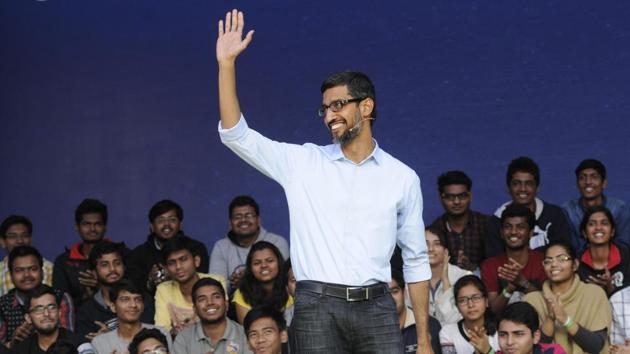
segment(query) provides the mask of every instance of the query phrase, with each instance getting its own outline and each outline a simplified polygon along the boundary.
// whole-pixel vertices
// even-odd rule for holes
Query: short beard
[[[355,115],[355,121],[353,127],[348,129],[340,136],[335,136],[333,133],[333,143],[338,144],[342,146],[346,146],[348,144],[353,140],[361,133],[362,129],[362,121],[361,116],[359,110]]]
[[[226,321],[225,313],[223,316],[218,318],[214,320],[210,320],[204,319],[200,317],[200,321],[202,324],[203,325],[217,325],[222,323]]]
[[[233,231],[239,241],[245,239],[249,239],[254,237],[258,235],[260,231],[260,228],[257,228],[257,229],[250,233],[239,233],[235,231]]]
[[[50,335],[57,331],[59,327],[59,322],[57,322],[53,327],[49,328],[42,328],[38,327],[33,324],[33,326],[36,332],[43,335]]]

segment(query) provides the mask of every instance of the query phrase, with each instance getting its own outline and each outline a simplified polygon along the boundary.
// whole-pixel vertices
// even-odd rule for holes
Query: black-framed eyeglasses
[[[546,257],[542,262],[544,266],[550,266],[552,265],[554,261],[556,261],[560,264],[565,263],[572,260],[571,256],[565,255],[557,255],[559,256],[551,257]]]
[[[456,301],[458,305],[466,305],[470,302],[474,304],[476,304],[480,302],[485,297],[481,294],[476,294],[469,297],[462,296],[457,298]]]
[[[326,115],[326,111],[329,109],[333,112],[338,112],[344,108],[347,104],[354,102],[358,102],[363,100],[367,97],[364,97],[360,98],[342,99],[333,101],[328,105],[326,105],[322,104],[317,110],[317,114],[319,117],[323,117]]]
[[[37,306],[36,306],[29,310],[30,314],[40,315],[44,314],[45,311],[48,311],[50,313],[57,310],[58,309],[58,305],[54,304],[50,304],[46,306],[41,305]]]

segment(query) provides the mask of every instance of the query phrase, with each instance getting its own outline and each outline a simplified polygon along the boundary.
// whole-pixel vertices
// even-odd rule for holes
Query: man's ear
[[[538,344],[540,340],[541,336],[541,330],[539,329],[533,333],[533,342],[534,344]]]
[[[373,99],[368,97],[362,101],[361,101],[359,106],[361,113],[362,118],[367,118],[372,117],[373,112],[374,108],[374,101]]]
[[[30,324],[32,324],[32,320],[29,313],[25,313],[24,316],[26,322]]]
[[[195,269],[199,267],[201,263],[201,259],[199,255],[195,255],[194,258]]]
[[[281,343],[287,343],[288,341],[288,332],[285,328],[285,330],[282,330],[280,334]]]

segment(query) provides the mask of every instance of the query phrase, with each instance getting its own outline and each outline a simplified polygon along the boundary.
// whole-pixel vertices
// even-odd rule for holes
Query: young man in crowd
[[[438,177],[438,190],[445,213],[432,222],[431,227],[441,231],[447,238],[448,251],[451,256],[451,262],[461,268],[478,273],[480,262],[485,259],[485,245],[489,216],[472,210],[470,206],[472,201],[472,180],[462,171],[448,171]]]
[[[25,300],[24,304],[25,310],[24,319],[33,329],[24,340],[17,344],[12,348],[11,353],[22,354],[34,354],[57,353],[57,351],[51,351],[48,349],[59,343],[71,343],[75,349],[77,344],[74,334],[69,330],[61,326],[60,320],[61,316],[60,309],[63,306],[57,291],[46,285],[41,284],[32,290]]]
[[[155,328],[150,329],[146,328],[136,334],[133,339],[128,348],[130,354],[169,354],[170,351],[168,345],[167,337],[159,330]]]
[[[9,263],[11,278],[16,287],[0,298],[0,341],[11,346],[26,339],[32,330],[32,324],[24,319],[28,305],[28,296],[33,290],[38,288],[42,285],[43,273],[43,260],[41,254],[33,246],[18,246],[13,249],[9,256]],[[74,318],[75,312],[71,297],[59,289],[54,289],[55,296],[60,299],[59,304],[59,322],[62,327],[72,331],[74,327]]]
[[[413,312],[405,303],[406,291],[404,278],[402,270],[392,268],[392,280],[389,284],[389,290],[395,302],[404,346],[404,353],[416,353],[418,347],[415,320]],[[440,323],[434,317],[429,317],[429,330],[431,342],[431,346],[434,354],[441,354],[441,349],[439,338],[439,334],[441,327]]]
[[[7,254],[0,263],[0,296],[4,295],[10,290],[14,288],[9,269],[8,254],[17,246],[31,245],[32,241],[33,227],[32,223],[27,217],[18,215],[12,215],[4,219],[0,227],[0,246],[5,249]],[[53,263],[43,258],[43,283],[50,286],[52,285],[53,267]]]
[[[546,278],[542,262],[544,257],[542,253],[530,248],[530,239],[534,231],[535,220],[533,212],[524,205],[516,204],[511,204],[504,209],[500,218],[502,239],[505,246],[504,253],[488,259],[482,263],[481,272],[481,278],[487,288],[490,307],[494,313],[498,313],[509,303],[522,300],[524,294],[541,289],[542,284]]]
[[[111,287],[116,283],[125,277],[126,269],[124,262],[124,256],[126,249],[122,243],[116,243],[104,241],[95,245],[89,256],[90,269],[95,272],[99,286],[99,289],[92,298],[82,304],[77,313],[77,320],[76,331],[79,341],[90,341],[97,335],[108,331],[117,327],[117,315],[111,310],[110,305],[113,302],[110,297]],[[154,301],[153,297],[143,292],[144,310],[141,315],[140,320],[144,323],[153,323],[154,315]]]
[[[193,301],[192,292],[194,284],[201,278],[213,277],[224,282],[220,277],[196,272],[202,260],[195,252],[196,242],[184,235],[167,240],[162,249],[163,262],[171,279],[158,285],[155,296],[155,324],[171,331],[172,336],[176,335],[187,326],[194,324],[198,320],[193,309]]]
[[[97,353],[111,353],[115,351],[119,353],[124,353],[134,337],[142,328],[154,328],[154,326],[141,322],[141,316],[144,311],[144,301],[141,288],[137,286],[129,280],[121,280],[112,286],[110,291],[111,309],[116,315],[117,319],[117,328],[97,335],[91,342]],[[162,333],[168,336],[168,347],[171,348],[170,337],[166,331]]]
[[[89,264],[88,259],[91,251],[95,244],[103,240],[105,234],[108,215],[107,206],[99,200],[93,199],[84,199],[75,210],[75,221],[76,229],[81,239],[81,242],[76,243],[66,250],[56,258],[53,275],[53,287],[68,293],[72,296],[74,303],[77,307],[92,297],[97,287],[97,280],[93,273],[89,271]]]
[[[527,157],[520,157],[511,161],[508,167],[506,175],[507,186],[512,200],[504,204],[497,209],[489,225],[488,235],[486,239],[486,257],[496,256],[502,252],[501,227],[499,220],[503,211],[508,205],[516,204],[525,206],[535,214],[535,223],[530,242],[530,249],[539,249],[551,242],[558,241],[571,243],[571,228],[562,209],[558,206],[545,202],[537,197],[538,190],[540,185],[540,171],[538,165],[531,159]]]
[[[154,295],[158,284],[168,279],[168,274],[162,260],[162,250],[165,242],[173,238],[184,236],[183,229],[182,231],[184,215],[183,210],[180,205],[170,200],[161,200],[152,206],[148,215],[151,232],[144,243],[136,247],[129,255],[127,259],[128,274],[135,283],[144,287],[152,295]],[[208,271],[209,263],[208,252],[206,246],[202,243],[196,240],[191,239],[194,244],[193,250],[195,255],[199,257],[200,261],[197,267],[197,271],[204,273]]]
[[[539,316],[533,306],[526,302],[517,302],[507,306],[500,316],[498,326],[499,345],[501,349],[497,354],[505,353],[508,354],[566,354],[563,348],[558,344],[546,344],[540,342],[541,336],[541,331],[539,328]]]
[[[232,292],[238,287],[238,283],[245,270],[245,262],[250,249],[253,244],[259,241],[266,241],[276,245],[286,260],[289,255],[288,243],[284,238],[280,236],[267,231],[261,225],[260,211],[258,203],[251,196],[237,196],[231,202],[228,208],[230,229],[226,237],[217,241],[213,248],[210,259],[210,273],[219,275],[229,280],[228,285],[228,293]]]
[[[187,327],[177,335],[174,344],[174,354],[185,354],[208,353],[224,354],[251,353],[248,347],[247,340],[242,326],[226,317],[228,303],[225,290],[220,282],[212,278],[204,278],[197,281],[192,289],[193,305],[194,310],[200,321],[194,325]]]
[[[256,354],[281,354],[283,345],[288,342],[288,335],[286,323],[283,314],[270,308],[254,308],[244,317],[244,327],[250,349]]]
[[[605,165],[599,160],[591,159],[587,159],[580,162],[575,170],[576,182],[580,197],[565,203],[563,208],[571,225],[573,246],[578,252],[585,248],[586,242],[585,237],[581,234],[580,226],[585,210],[590,207],[599,205],[603,205],[611,211],[615,222],[615,240],[623,243],[630,247],[630,206],[622,200],[604,195],[604,191],[607,186],[607,174]]]

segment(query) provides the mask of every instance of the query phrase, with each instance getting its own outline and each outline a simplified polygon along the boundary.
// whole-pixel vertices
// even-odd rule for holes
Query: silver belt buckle
[[[351,302],[368,300],[369,298],[369,288],[365,287],[366,288],[360,287],[347,287],[346,290],[346,301]],[[365,294],[364,298],[351,298],[350,295],[350,291],[357,290],[361,290],[361,289],[365,290]]]

